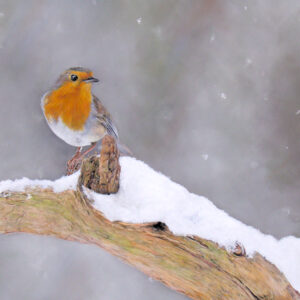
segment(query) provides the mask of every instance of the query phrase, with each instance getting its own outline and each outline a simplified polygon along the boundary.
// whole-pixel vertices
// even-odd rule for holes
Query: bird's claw
[[[68,161],[67,164],[67,175],[70,175],[74,173],[79,170],[81,166],[82,160],[81,158],[74,157]]]

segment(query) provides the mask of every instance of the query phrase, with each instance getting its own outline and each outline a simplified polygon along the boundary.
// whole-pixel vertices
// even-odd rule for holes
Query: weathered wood
[[[116,142],[114,138],[106,134],[102,141],[102,145],[100,157],[97,156],[93,156],[83,161],[81,169],[81,174],[79,179],[78,184],[81,188],[82,185],[98,193],[106,194],[117,193],[119,186],[120,175],[119,152]]]
[[[1,194],[0,203],[0,233],[23,232],[55,236],[62,239],[98,245],[152,277],[163,282],[168,286],[194,299],[299,299],[298,295],[278,269],[257,253],[253,258],[244,257],[242,252],[238,251],[237,255],[226,251],[213,242],[196,237],[185,237],[173,235],[163,223],[147,224],[129,224],[121,222],[110,222],[98,211],[91,206],[81,191],[67,191],[57,194],[50,190],[29,189],[24,193],[12,193]]]
[[[29,189],[24,193],[7,192],[0,194],[0,233],[23,232],[55,236],[62,239],[98,245],[152,277],[163,282],[168,286],[194,299],[300,299],[299,295],[292,287],[276,267],[257,254],[252,258],[246,257],[245,250],[242,245],[237,244],[232,254],[219,247],[216,243],[194,236],[174,236],[163,222],[159,222],[148,224],[131,224],[120,222],[110,222],[101,213],[92,207],[82,190],[82,185],[99,192],[109,194],[117,191],[119,187],[120,167],[118,160],[119,154],[114,138],[106,136],[102,144],[101,157],[94,156],[84,161],[77,187],[77,191],[66,191],[62,193],[55,193],[49,189]]]

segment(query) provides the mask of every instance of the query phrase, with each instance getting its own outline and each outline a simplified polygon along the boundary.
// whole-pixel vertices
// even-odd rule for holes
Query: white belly
[[[91,145],[91,143],[95,142],[101,139],[103,137],[98,135],[93,134],[92,130],[87,131],[85,129],[81,131],[76,131],[69,129],[59,118],[58,122],[54,121],[47,122],[49,126],[56,135],[67,143],[73,146],[77,147],[81,147]]]

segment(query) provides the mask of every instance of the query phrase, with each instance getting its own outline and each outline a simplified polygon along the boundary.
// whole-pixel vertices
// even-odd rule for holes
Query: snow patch
[[[77,172],[69,176],[64,176],[54,181],[48,180],[32,180],[25,178],[14,180],[6,180],[0,182],[0,193],[5,194],[5,191],[16,192],[25,192],[26,187],[37,188],[35,187],[46,188],[52,188],[54,192],[58,193],[62,192],[66,190],[75,190],[80,172]]]
[[[245,248],[248,255],[252,255],[257,252],[264,256],[281,270],[296,289],[300,290],[300,239],[290,236],[277,241],[273,236],[263,234],[258,230],[235,219],[216,207],[211,201],[204,197],[193,194],[182,186],[172,181],[164,175],[155,171],[143,162],[129,157],[120,158],[121,168],[120,189],[117,194],[109,195],[98,194],[87,189],[85,191],[88,197],[94,200],[93,206],[102,212],[109,220],[135,223],[152,222],[160,221],[165,223],[174,234],[181,235],[194,235],[214,241],[228,249],[232,249],[237,242],[241,243]]]

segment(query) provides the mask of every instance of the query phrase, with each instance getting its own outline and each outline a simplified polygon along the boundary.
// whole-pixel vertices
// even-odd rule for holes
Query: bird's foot
[[[66,175],[70,175],[74,173],[80,169],[82,162],[82,157],[74,157],[70,159],[67,163],[67,170]]]

